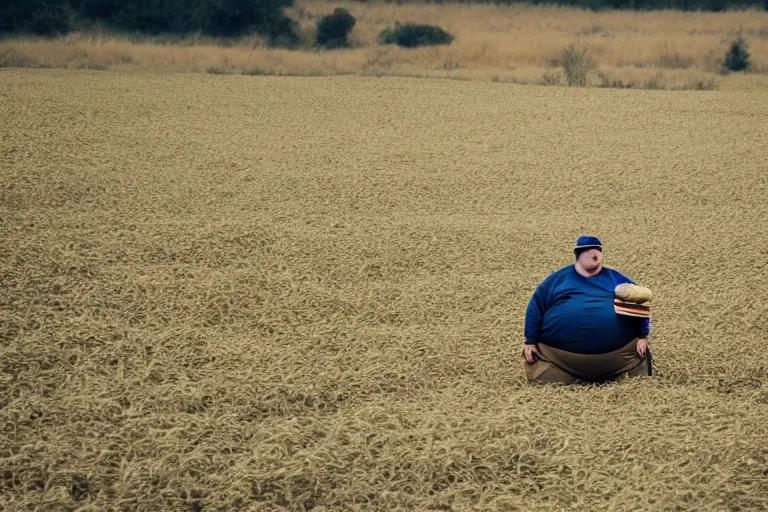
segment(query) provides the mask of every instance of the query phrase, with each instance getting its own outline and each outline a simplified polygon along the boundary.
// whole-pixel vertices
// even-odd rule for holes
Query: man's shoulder
[[[607,267],[603,267],[607,272],[616,282],[616,284],[620,284],[623,282],[627,282],[634,283],[631,279],[615,269]]]
[[[572,264],[552,272],[544,281],[549,282],[559,281],[565,278],[570,275],[573,271],[574,265]]]
[[[537,286],[533,296],[541,297],[549,297],[567,278],[569,270],[574,266],[571,265],[552,272]]]

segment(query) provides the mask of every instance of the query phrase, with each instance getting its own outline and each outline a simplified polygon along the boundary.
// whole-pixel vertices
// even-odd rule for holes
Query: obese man
[[[527,307],[525,322],[525,342],[523,352],[525,372],[529,382],[546,383],[604,382],[626,377],[652,374],[648,338],[650,331],[650,319],[617,314],[614,308],[614,288],[621,283],[635,283],[617,271],[603,266],[602,245],[598,238],[591,236],[581,236],[574,247],[575,263],[550,274],[536,289]]]

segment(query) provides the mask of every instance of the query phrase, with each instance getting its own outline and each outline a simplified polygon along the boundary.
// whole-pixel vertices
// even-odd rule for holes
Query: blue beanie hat
[[[597,237],[591,236],[582,236],[578,238],[575,246],[572,248],[577,255],[584,250],[591,248],[597,248],[602,252],[602,246],[601,242]]]

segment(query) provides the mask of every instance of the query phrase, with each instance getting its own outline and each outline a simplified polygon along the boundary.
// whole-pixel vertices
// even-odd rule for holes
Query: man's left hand
[[[638,339],[636,347],[637,352],[641,357],[645,357],[648,347],[648,338],[638,338]]]

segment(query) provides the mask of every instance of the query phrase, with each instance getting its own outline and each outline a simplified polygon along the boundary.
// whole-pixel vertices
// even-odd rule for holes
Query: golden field
[[[0,509],[9,511],[420,510],[608,510],[756,511],[768,508],[768,354],[766,350],[768,252],[768,105],[758,91],[657,91],[525,86],[490,82],[381,77],[264,77],[98,71],[0,69],[0,492]],[[525,306],[536,285],[551,272],[570,263],[572,242],[585,232],[603,238],[606,263],[655,291],[652,344],[658,375],[617,384],[575,387],[527,386],[520,356]]]
[[[99,32],[73,34],[53,40],[15,39],[0,41],[0,66],[108,69],[130,72],[145,71],[269,75],[339,75],[433,77],[531,84],[565,83],[562,74],[554,62],[568,44],[585,49],[599,67],[589,78],[590,85],[638,88],[682,89],[746,87],[742,82],[719,77],[723,59],[731,43],[741,35],[747,42],[755,75],[746,88],[765,88],[768,62],[768,12],[752,10],[719,13],[664,11],[645,12],[588,10],[549,6],[453,4],[420,4],[364,3],[351,1],[299,0],[286,13],[297,21],[304,46],[296,50],[270,49],[258,36],[226,41],[200,37],[131,37]],[[457,38],[451,45],[406,49],[377,43],[382,30],[394,27],[396,22],[430,23],[444,28]],[[349,38],[352,49],[324,51],[313,47],[317,21],[339,7],[344,7],[358,20]]]

